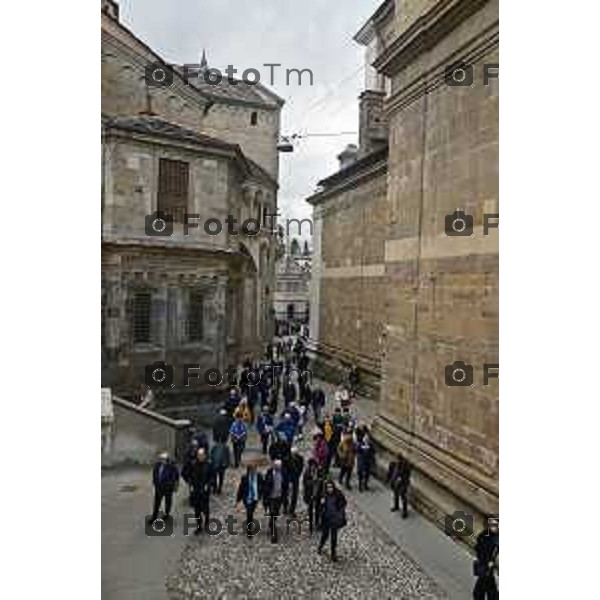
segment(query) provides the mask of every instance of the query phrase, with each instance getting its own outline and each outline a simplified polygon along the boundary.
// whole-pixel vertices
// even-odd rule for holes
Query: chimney
[[[359,96],[359,153],[361,157],[385,146],[388,142],[388,125],[384,111],[384,104],[385,92],[374,90],[366,90]]]
[[[353,144],[348,144],[344,151],[338,155],[338,159],[340,164],[340,170],[344,169],[352,164],[357,160],[358,156],[358,147]]]
[[[113,0],[101,0],[101,10],[106,14],[114,19],[118,21],[119,19],[119,6],[117,2]]]

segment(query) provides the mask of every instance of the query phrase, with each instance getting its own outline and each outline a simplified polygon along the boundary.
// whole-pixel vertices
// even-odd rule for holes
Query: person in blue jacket
[[[296,426],[293,419],[291,414],[287,412],[283,414],[283,418],[277,426],[275,431],[278,433],[282,433],[285,437],[288,443],[292,445],[294,437]]]
[[[273,418],[269,412],[268,406],[263,406],[262,412],[257,421],[257,429],[261,438],[263,454],[267,454],[269,441],[274,425]]]
[[[239,415],[231,425],[229,432],[233,448],[234,460],[234,467],[238,468],[240,464],[243,452],[244,451],[247,437],[247,426]]]

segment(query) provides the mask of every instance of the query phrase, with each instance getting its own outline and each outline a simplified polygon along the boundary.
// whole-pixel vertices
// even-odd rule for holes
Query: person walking
[[[347,490],[351,490],[350,482],[355,461],[356,455],[356,449],[352,434],[350,431],[346,431],[343,436],[337,450],[340,469],[338,480],[340,484],[344,483]]]
[[[406,459],[399,455],[396,461],[392,461],[389,466],[386,480],[389,484],[393,492],[393,503],[392,512],[399,511],[399,500],[402,499],[402,518],[407,518],[408,514],[408,491],[410,484],[410,480],[412,469],[410,464]]]
[[[191,491],[191,497],[196,520],[196,529],[195,534],[198,535],[202,532],[203,525],[202,516],[204,516],[204,525],[207,529],[210,513],[210,491],[213,484],[213,474],[211,465],[207,458],[205,448],[198,448],[196,460],[182,474],[185,481],[190,485]]]
[[[284,435],[290,447],[293,442],[296,429],[296,425],[293,418],[291,413],[286,411],[284,414],[282,419],[279,423],[275,429],[276,433]]]
[[[289,503],[287,512],[293,517],[295,517],[300,485],[300,481],[304,468],[304,458],[297,447],[292,447],[291,452],[291,456],[286,466],[287,470],[287,476],[291,489]]]
[[[315,387],[312,392],[311,403],[314,415],[315,423],[319,423],[321,420],[321,412],[325,405],[326,401],[326,397],[324,391],[319,387]]]
[[[252,418],[252,414],[248,404],[248,401],[246,397],[242,397],[237,407],[234,411],[233,415],[234,419],[241,418],[246,425],[251,424]]]
[[[319,431],[314,437],[315,443],[313,453],[313,457],[318,467],[323,468],[327,470],[329,463],[328,456],[329,458],[329,448],[324,435]]]
[[[226,443],[228,439],[231,422],[226,409],[222,408],[216,418],[213,424],[213,441],[216,443]]]
[[[246,473],[241,479],[240,483],[237,490],[236,500],[239,508],[242,501],[246,510],[246,535],[251,538],[252,534],[252,523],[254,519],[254,512],[259,502],[263,497],[264,483],[264,479],[262,474],[258,472],[255,464],[249,464]]]
[[[291,376],[287,375],[284,380],[283,389],[283,395],[286,407],[296,400],[297,393],[295,384],[292,380]]]
[[[176,465],[172,463],[167,452],[164,452],[159,455],[159,460],[154,464],[152,475],[154,490],[154,499],[153,510],[151,518],[151,524],[157,520],[160,507],[164,497],[165,509],[165,518],[168,519],[171,511],[173,494],[177,491],[179,480],[179,472]]]
[[[338,559],[337,554],[338,531],[346,525],[346,517],[345,510],[347,502],[345,497],[341,491],[336,487],[333,481],[330,479],[325,482],[325,491],[320,500],[320,521],[322,529],[322,533],[317,553],[321,554],[324,546],[328,539],[331,538],[331,560],[336,563]]]
[[[307,511],[309,520],[309,529],[311,536],[315,528],[317,502],[319,495],[319,488],[321,484],[321,481],[319,477],[319,468],[317,462],[314,458],[308,459],[307,467],[303,476],[303,499],[307,507]]]
[[[278,532],[276,520],[281,514],[281,509],[283,505],[287,504],[288,492],[288,481],[285,473],[282,467],[282,461],[278,459],[273,462],[273,466],[269,468],[265,476],[263,499],[263,503],[270,520],[269,524],[270,530],[271,542],[276,544],[278,537]]]
[[[247,437],[247,427],[239,414],[232,424],[229,431],[233,449],[234,459],[234,468],[239,468],[245,446]]]
[[[375,464],[375,451],[368,434],[365,434],[357,444],[357,464],[358,488],[360,492],[369,490],[368,484],[371,472]]]
[[[262,450],[262,454],[267,454],[269,441],[274,425],[273,418],[269,412],[269,408],[265,405],[262,409],[262,412],[257,421],[257,430],[261,438]]]
[[[229,391],[229,395],[225,403],[225,408],[229,417],[232,418],[233,414],[239,403],[241,399],[241,396],[237,387],[236,386],[232,386]]]
[[[231,462],[230,457],[230,450],[226,443],[220,442],[215,444],[211,450],[210,459],[212,465],[214,477],[213,490],[216,494],[221,494],[226,471],[230,466]]]
[[[474,600],[498,600],[499,594],[496,578],[498,569],[499,549],[499,520],[497,515],[491,515],[487,517],[488,527],[479,534],[476,541],[475,548],[477,558],[474,564],[474,574],[477,578],[473,592],[473,596]]]

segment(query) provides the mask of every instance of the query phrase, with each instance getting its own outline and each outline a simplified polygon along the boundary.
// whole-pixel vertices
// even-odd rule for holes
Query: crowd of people
[[[219,409],[212,428],[212,444],[203,430],[193,430],[181,471],[181,477],[189,488],[189,500],[197,520],[195,533],[199,535],[209,522],[211,494],[222,494],[227,468],[242,468],[249,432],[254,429],[260,438],[260,449],[269,466],[263,473],[253,461],[249,461],[235,491],[237,510],[245,509],[247,536],[255,535],[250,529],[257,507],[262,503],[269,518],[269,534],[272,542],[278,542],[277,518],[283,515],[296,518],[300,497],[304,503],[311,535],[316,529],[321,532],[318,553],[330,540],[331,559],[336,562],[338,533],[346,524],[346,500],[342,489],[351,490],[355,473],[358,492],[368,492],[370,479],[375,469],[375,451],[368,425],[358,422],[353,410],[358,382],[358,371],[351,367],[344,382],[333,394],[333,412],[328,412],[325,392],[320,386],[314,385],[308,369],[309,363],[302,339],[268,345],[264,360],[257,363],[245,362],[237,384],[231,387],[223,404]],[[179,473],[174,463],[162,454],[153,471],[155,496],[152,520],[156,519],[164,498],[166,516],[170,514],[173,493],[178,489]],[[408,518],[408,500],[412,467],[404,457],[399,456],[390,462],[386,480],[392,491],[392,511],[401,511],[402,518]],[[491,586],[489,575],[483,572],[478,579],[478,592]],[[300,451],[299,444],[302,440],[309,449],[308,455]],[[492,551],[485,545],[484,563]],[[305,438],[310,423],[310,437]]]

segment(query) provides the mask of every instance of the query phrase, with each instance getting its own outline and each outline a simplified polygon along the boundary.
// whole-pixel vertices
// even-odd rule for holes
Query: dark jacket
[[[316,407],[324,407],[326,402],[326,398],[323,390],[319,388],[315,388],[312,392],[312,405]]]
[[[366,443],[363,441],[357,444],[357,468],[360,473],[366,473],[370,472],[374,465],[375,461],[375,453],[373,445],[370,443]]]
[[[323,490],[323,478],[319,476],[318,470],[314,470],[312,473],[307,469],[304,474],[303,479],[303,499],[306,504],[317,501],[322,496]]]
[[[213,427],[213,439],[215,443],[218,442],[223,443],[227,441],[229,436],[230,418],[226,415],[221,415],[219,414],[216,418]]]
[[[160,490],[168,493],[174,491],[177,486],[179,479],[179,472],[176,465],[170,462],[162,462],[160,461],[154,464],[152,477],[153,479],[153,485]]]
[[[276,439],[270,446],[269,451],[269,456],[271,460],[282,460],[283,464],[288,462],[291,452],[290,444],[284,440],[280,439]]]
[[[210,458],[213,468],[217,471],[226,469],[230,467],[230,451],[228,445],[225,443],[219,443],[214,445],[212,449],[210,454]]]
[[[182,472],[182,476],[192,489],[192,498],[202,496],[209,496],[210,492],[210,487],[213,481],[213,469],[211,463],[207,460],[201,463],[197,460],[186,465],[186,469]]]
[[[408,462],[404,460],[400,461],[394,461],[390,462],[386,480],[393,489],[397,489],[401,491],[407,491],[410,484],[410,480],[412,468]]]
[[[286,382],[283,387],[283,394],[286,404],[290,404],[291,402],[295,401],[296,397],[296,387],[293,383]]]
[[[333,493],[334,499],[334,508],[333,512],[328,512],[327,509],[328,494],[324,491],[319,500],[319,510],[322,524],[327,527],[338,528],[343,527],[346,523],[345,510],[347,502],[343,493],[338,489],[336,487]]]
[[[287,462],[287,467],[290,480],[295,481],[299,481],[303,471],[304,467],[304,458],[299,454],[292,454]]]
[[[247,501],[249,480],[248,474],[244,474],[242,477],[237,490],[236,501],[238,502],[243,501],[245,505]],[[265,486],[265,479],[262,474],[257,472],[256,474],[257,478],[257,488],[258,498],[255,500],[259,501],[262,500]]]
[[[273,417],[268,414],[266,415],[262,415],[258,418],[256,426],[258,432],[261,436],[270,433],[273,429]]]
[[[481,575],[490,575],[493,571],[493,567],[489,567],[489,563],[494,561],[498,557],[499,551],[499,534],[493,534],[486,530],[484,530],[478,535],[475,546],[475,550],[478,562],[481,567]]]
[[[271,500],[271,495],[273,488],[273,468],[269,468],[266,474],[264,479],[263,496],[263,500],[266,505]],[[284,469],[281,470],[282,476],[282,493],[281,498],[285,501],[288,496],[289,485],[289,481]]]

